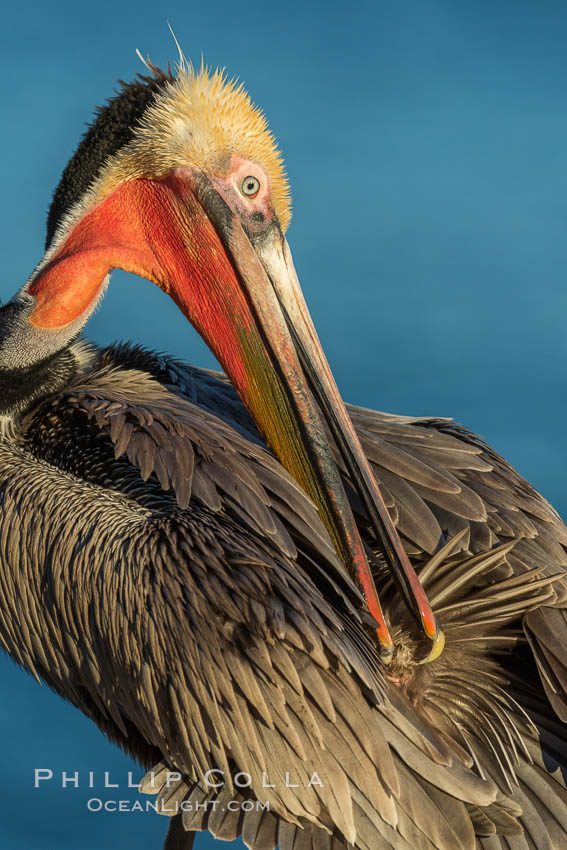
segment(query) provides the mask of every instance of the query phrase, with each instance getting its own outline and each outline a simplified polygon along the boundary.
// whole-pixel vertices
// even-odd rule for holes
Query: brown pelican
[[[91,717],[105,733],[146,766],[164,763],[144,785],[166,803],[217,803],[173,817],[168,847],[187,846],[185,831],[207,828],[222,839],[241,834],[250,848],[440,848],[558,848],[566,845],[567,821],[565,727],[549,707],[520,631],[524,620],[546,690],[559,714],[564,711],[564,672],[555,620],[562,623],[566,530],[554,510],[489,447],[447,420],[411,419],[350,408],[350,414],[403,542],[429,595],[434,614],[404,561],[369,479],[306,313],[283,232],[289,219],[287,187],[274,141],[243,89],[214,74],[181,68],[176,78],[159,72],[128,85],[103,108],[63,174],[49,214],[47,250],[29,282],[0,313],[0,371],[3,437],[0,442],[0,639],[12,657]],[[125,344],[98,350],[77,339],[116,266],[144,274],[171,295],[211,346],[245,404],[223,378]],[[386,613],[378,640],[354,576],[368,582],[367,552]],[[445,651],[429,664],[431,638],[439,650],[437,619],[448,637]],[[271,810],[228,809],[227,800],[268,803]],[[327,435],[306,384],[304,369],[332,433]],[[363,537],[361,542],[336,469],[340,469]],[[222,772],[223,787],[204,781],[209,770]],[[365,594],[377,617],[382,616],[369,583]],[[235,775],[250,777],[243,789]]]

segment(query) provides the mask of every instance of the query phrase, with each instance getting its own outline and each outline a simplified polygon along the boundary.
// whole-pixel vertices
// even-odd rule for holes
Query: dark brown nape
[[[47,218],[46,249],[50,246],[59,223],[72,206],[87,190],[98,175],[105,162],[132,139],[135,128],[147,108],[165,85],[174,79],[170,69],[166,72],[148,63],[153,76],[137,75],[136,79],[130,83],[119,82],[121,87],[116,96],[108,100],[105,105],[96,109],[96,118],[88,127],[73,156],[65,168],[58,186],[55,190]]]

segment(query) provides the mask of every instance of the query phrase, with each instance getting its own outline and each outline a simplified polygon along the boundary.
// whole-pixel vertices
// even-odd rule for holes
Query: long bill
[[[400,542],[333,379],[304,302],[288,248],[275,219],[256,240],[248,235],[238,215],[233,212],[204,174],[190,170],[160,179],[136,179],[121,184],[95,207],[83,215],[40,266],[25,291],[36,300],[31,322],[35,327],[53,331],[73,322],[97,300],[111,268],[122,268],[154,281],[173,298],[219,360],[273,452],[316,503],[343,562],[358,579],[377,626],[385,660],[391,655],[394,647],[382,612],[362,542],[328,443],[314,395],[324,414],[377,533],[393,577],[427,637],[433,642],[431,657],[442,650],[442,635],[423,591]]]
[[[439,628],[426,595],[400,540],[370,466],[344,404],[325,356],[306,304],[295,270],[291,253],[286,238],[275,228],[268,239],[258,250],[277,294],[303,368],[311,389],[322,410],[357,492],[365,507],[371,524],[378,536],[384,556],[394,580],[407,605],[431,640],[440,640]]]

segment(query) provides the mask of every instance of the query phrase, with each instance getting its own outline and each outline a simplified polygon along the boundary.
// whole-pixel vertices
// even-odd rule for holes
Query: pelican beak
[[[343,485],[332,457],[320,415],[322,411],[355,486],[366,507],[369,518],[376,531],[393,577],[408,606],[426,635],[433,643],[428,659],[432,660],[442,652],[443,636],[425,593],[403,548],[338,390],[306,305],[288,244],[275,219],[261,232],[248,232],[239,217],[229,209],[206,177],[202,174],[194,186],[199,201],[216,230],[245,290],[262,342],[250,359],[251,350],[246,341],[243,347],[248,360],[247,373],[253,375],[257,386],[261,375],[261,391],[254,396],[249,394],[250,384],[239,388],[236,375],[231,376],[266,440],[283,464],[304,487],[317,504],[340,556],[357,576],[371,611],[380,625],[379,632],[385,652],[391,651],[391,640],[380,608],[371,573]]]
[[[410,610],[427,637],[434,643],[426,660],[431,661],[440,655],[444,646],[444,638],[423,588],[411,564],[393,524],[370,466],[339,392],[308,310],[295,270],[289,244],[278,228],[274,228],[265,242],[256,249],[276,293],[307,382],[331,432],[356,490],[366,509],[370,522],[378,536],[383,554],[390,569],[392,577]],[[363,565],[358,571],[360,581],[365,589],[369,580]]]
[[[188,169],[160,180],[138,179],[122,184],[75,225],[68,237],[40,267],[28,290],[37,302],[32,322],[48,329],[73,320],[77,310],[92,301],[111,267],[125,268],[155,282],[172,297],[218,358],[274,454],[313,499],[343,562],[359,582],[377,626],[385,661],[392,655],[393,645],[379,602],[361,539],[327,440],[321,410],[342,455],[354,485],[363,500],[395,582],[427,638],[432,641],[431,657],[442,647],[442,634],[425,594],[399,540],[329,368],[303,298],[287,242],[275,218],[253,231],[231,208],[205,173]]]

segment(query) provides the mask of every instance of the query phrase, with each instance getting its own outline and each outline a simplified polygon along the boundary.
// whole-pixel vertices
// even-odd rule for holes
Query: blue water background
[[[150,2],[143,0],[41,3],[31,0],[3,7],[0,42],[2,132],[0,136],[0,243],[2,260],[0,298],[10,298],[41,257],[49,197],[93,107],[111,94],[116,78],[130,79],[141,68],[135,47],[160,64],[177,55],[164,21],[170,20],[187,54],[239,75],[266,111],[286,157],[294,193],[294,220],[288,233],[299,274],[326,352],[346,400],[399,413],[453,416],[490,440],[563,514],[567,512],[565,489],[567,260],[567,6],[561,2],[436,0],[377,2]],[[94,814],[85,810],[88,797],[135,798],[124,786],[131,764],[82,716],[1,657],[0,728],[3,740],[0,779],[0,844],[9,850],[158,849],[167,823],[154,815]],[[127,337],[209,367],[215,362],[174,306],[152,284],[116,272],[102,308],[91,321],[88,334],[99,343]],[[62,771],[81,771],[81,788],[60,789]],[[33,769],[52,768],[55,780],[33,789]],[[123,786],[116,792],[99,788],[105,770]],[[88,770],[96,771],[97,789],[86,788]],[[213,843],[204,836],[196,846],[203,850]]]

